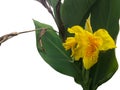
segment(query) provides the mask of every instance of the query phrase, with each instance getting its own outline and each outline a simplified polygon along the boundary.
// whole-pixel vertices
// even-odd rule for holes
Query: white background
[[[73,79],[73,78],[70,77],[59,73],[54,70],[47,64],[44,61],[40,56],[36,48],[35,34],[36,33],[32,32],[31,33],[23,34],[15,37],[2,44],[0,47],[0,90],[82,90],[81,86],[75,83]],[[31,19],[35,19],[41,22],[46,23],[52,25],[56,30],[57,28],[52,18],[48,13],[46,9],[43,8],[41,4],[33,0],[0,0],[0,36],[11,32],[18,31],[16,32],[34,29],[34,25]],[[98,90],[119,90],[120,86],[120,69],[118,69],[118,70],[111,80],[99,87]],[[118,63],[120,63],[119,50],[120,52],[120,40],[117,44],[116,54],[118,58]]]

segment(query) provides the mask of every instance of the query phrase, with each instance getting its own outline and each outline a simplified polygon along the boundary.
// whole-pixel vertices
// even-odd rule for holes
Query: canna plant
[[[34,30],[25,31],[21,32],[15,32],[1,36],[0,39],[0,45],[7,40],[11,38],[20,34],[26,33],[34,31],[36,32],[36,40],[37,48],[39,53],[46,62],[47,63],[53,68],[57,71],[63,74],[70,76],[74,78],[75,82],[82,86],[83,90],[97,90],[98,87],[110,79],[118,69],[118,65],[115,54],[115,48],[117,48],[116,43],[116,39],[119,31],[119,27],[120,9],[119,4],[120,6],[120,0],[36,0],[39,2],[45,7],[52,16],[58,28],[58,30],[57,31],[52,28],[52,26],[33,20],[36,29]]]
[[[117,48],[116,43],[116,39],[119,31],[119,27],[118,23],[120,16],[120,9],[119,11],[120,0],[64,0],[63,2],[60,0],[36,0],[39,2],[45,7],[52,16],[54,19],[58,28],[59,32],[59,33],[55,30],[49,25],[44,24],[34,20],[35,28],[41,30],[36,30],[36,37],[37,47],[38,51],[44,60],[52,67],[57,71],[63,74],[73,77],[76,83],[80,84],[83,88],[83,90],[95,90],[102,84],[110,79],[118,69],[118,65],[115,54],[115,48]]]

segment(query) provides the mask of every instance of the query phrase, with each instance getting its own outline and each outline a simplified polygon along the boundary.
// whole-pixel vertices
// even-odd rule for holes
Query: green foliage
[[[100,0],[96,2],[94,6],[91,10],[91,21],[93,30],[95,31],[100,28],[104,28],[104,29],[108,30],[108,31],[113,38],[115,41],[119,30],[119,27],[118,22],[120,17],[119,14],[119,10],[118,6],[120,5],[120,0],[115,0],[117,1],[111,0]],[[91,80],[92,84],[92,88],[95,89],[100,85],[111,78],[118,68],[118,64],[115,56],[115,50],[108,50],[110,51],[103,52],[102,51],[100,55],[99,56],[99,60],[97,61],[99,61],[91,70],[91,74],[90,72],[92,80],[92,82]]]
[[[64,2],[62,6],[61,7],[61,17],[64,24],[66,28],[70,27],[74,25],[79,25],[84,26],[85,23],[87,18],[88,18],[90,11],[90,10],[92,6],[96,1],[97,0],[64,0]]]
[[[44,60],[51,66],[56,70],[61,73],[65,74],[66,75],[72,76],[76,78],[80,78],[81,75],[78,73],[80,72],[79,67],[75,66],[78,64],[73,63],[73,61],[71,60],[69,52],[68,52],[63,48],[61,39],[59,37],[55,31],[54,32],[53,28],[48,25],[40,23],[39,22],[34,20],[34,22],[36,29],[41,28],[41,30],[36,30],[36,34],[37,46],[38,51]],[[42,28],[46,28],[46,32],[40,37],[41,34],[39,33],[42,33]],[[81,81],[82,83],[82,80]]]
[[[53,15],[56,22],[57,24],[57,8],[59,1],[60,0],[48,0],[48,2],[50,5],[51,7],[52,5],[54,15],[53,13]]]
[[[89,70],[85,70],[83,67],[82,63],[82,59],[79,61],[72,61],[72,59],[70,56],[70,52],[65,50],[62,45],[62,41],[59,36],[53,29],[51,26],[44,24],[34,20],[34,22],[36,29],[41,28],[40,30],[36,30],[36,37],[37,47],[38,51],[44,60],[57,71],[63,74],[68,75],[74,77],[75,81],[79,84],[81,84],[84,90],[96,90],[98,86],[102,84],[111,78],[114,74],[118,68],[118,65],[115,54],[115,50],[114,49],[104,52],[100,52],[99,57],[98,63],[95,65]],[[118,23],[120,16],[120,0],[64,0],[64,3],[62,4],[61,5],[60,0],[48,0],[48,2],[53,8],[55,17],[54,18],[60,31],[62,31],[62,34],[65,33],[65,34],[67,33],[63,31],[69,27],[76,25],[81,25],[83,28],[85,25],[86,20],[90,14],[91,17],[91,23],[93,31],[94,32],[98,29],[102,28],[106,29],[113,38],[115,41],[119,31],[119,27]],[[61,36],[65,36],[63,35],[61,35]]]
[[[119,29],[119,25],[118,21],[119,23],[120,13],[120,9],[119,11],[120,5],[120,0],[115,0],[117,1],[111,0],[100,0],[98,1],[97,1],[91,10],[91,22],[93,30],[95,31],[100,28],[102,28],[107,29],[110,34],[113,38],[115,40],[117,36]]]
[[[55,10],[57,5],[59,1],[60,0],[48,0],[48,2],[53,8]]]

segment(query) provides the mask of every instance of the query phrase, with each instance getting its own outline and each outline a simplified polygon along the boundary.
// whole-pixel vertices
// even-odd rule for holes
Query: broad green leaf
[[[84,26],[84,24],[86,20],[86,19],[89,15],[90,10],[92,6],[95,2],[97,0],[64,0],[64,2],[62,6],[61,7],[61,17],[64,24],[66,28],[70,27],[74,25],[79,25]]]
[[[119,28],[118,21],[120,17],[119,10],[120,0],[97,0],[97,1],[92,9],[91,14],[91,21],[93,30],[95,31],[100,28],[102,28],[107,29],[109,33],[113,38],[115,41],[119,30]],[[118,65],[115,54],[115,50],[108,50],[110,51],[102,52],[100,53],[98,62],[91,70],[90,76],[92,79],[91,90],[96,90],[97,87],[105,82],[111,78],[114,74],[118,68]]]
[[[63,48],[61,39],[59,37],[53,29],[53,28],[48,25],[40,23],[39,22],[34,20],[34,22],[36,29],[41,28],[46,28],[46,32],[40,37],[40,32],[41,34],[42,30],[36,30],[36,37],[37,47],[38,51],[44,60],[57,71],[63,74],[71,76],[75,78],[76,82],[81,83],[82,83],[81,76],[80,63],[75,63],[71,62],[71,59],[69,53]]]
[[[98,0],[94,6],[92,10],[91,17],[91,22],[93,30],[95,31],[100,28],[104,28],[107,29],[111,36],[115,39],[116,39],[119,29],[119,25],[118,24],[120,16],[120,9],[119,11],[120,7],[120,0],[115,0],[117,1],[111,0]]]

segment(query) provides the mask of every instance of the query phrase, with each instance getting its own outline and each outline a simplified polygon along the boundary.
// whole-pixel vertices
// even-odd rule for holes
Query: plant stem
[[[84,85],[83,86],[83,90],[91,90],[90,87],[90,83],[91,83],[89,75],[89,70],[86,70],[83,66],[82,70],[82,74]]]
[[[55,18],[54,18],[59,30],[59,33],[60,37],[62,40],[64,42],[66,38],[66,32],[65,27],[62,21],[60,13],[61,1],[62,0],[59,0],[56,6],[55,10],[56,14],[55,12]]]
[[[86,86],[87,87],[83,87],[83,90],[90,90],[90,88]]]

